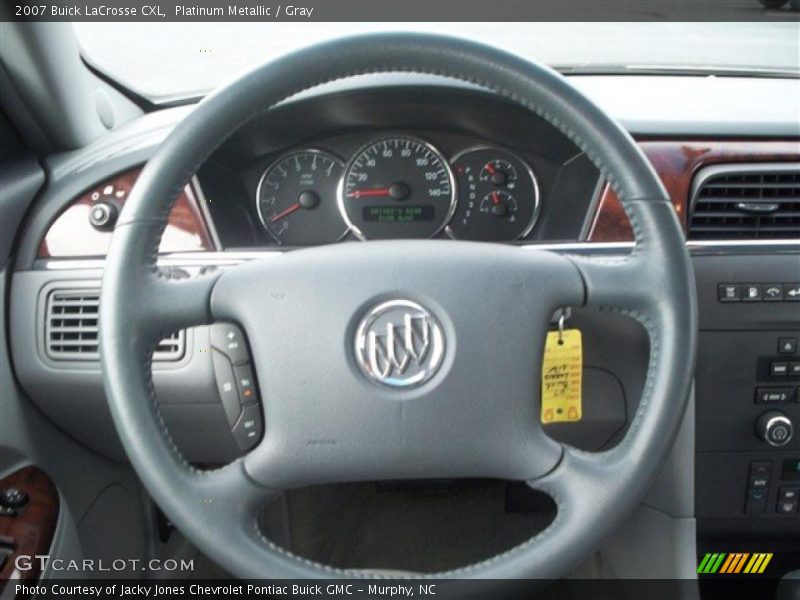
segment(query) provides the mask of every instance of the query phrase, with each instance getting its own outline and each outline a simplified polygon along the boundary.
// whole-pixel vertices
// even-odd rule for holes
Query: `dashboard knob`
[[[761,415],[757,421],[755,427],[756,433],[758,437],[773,447],[781,447],[787,445],[791,440],[793,436],[793,424],[789,417],[782,412],[778,411],[768,411]]]
[[[113,229],[118,215],[118,208],[112,203],[103,201],[99,201],[92,205],[89,214],[89,220],[92,226],[99,230],[107,231]]]

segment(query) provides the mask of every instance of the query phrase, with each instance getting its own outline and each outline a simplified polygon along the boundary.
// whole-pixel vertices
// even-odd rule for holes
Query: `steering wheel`
[[[101,294],[100,343],[105,386],[113,418],[128,457],[149,493],[175,525],[201,550],[234,575],[245,578],[371,577],[367,572],[336,569],[295,556],[263,537],[256,522],[259,509],[279,491],[310,484],[411,478],[482,477],[524,481],[551,496],[559,509],[553,522],[534,538],[480,563],[425,577],[492,578],[558,578],[585,556],[638,504],[670,449],[686,407],[695,358],[697,309],[691,265],[680,225],[660,181],[629,135],[553,70],[486,46],[440,36],[393,34],[349,38],[321,44],[266,63],[207,97],[174,129],[143,170],[120,217],[106,261]],[[616,191],[632,223],[636,241],[633,252],[620,258],[581,257],[504,245],[443,240],[355,242],[294,251],[190,279],[171,280],[156,269],[157,249],[171,206],[186,182],[223,141],[256,115],[305,90],[348,76],[388,72],[433,74],[476,84],[523,106],[550,122],[584,151]],[[554,311],[563,306],[591,306],[637,318],[649,334],[650,355],[643,395],[624,439],[610,451],[589,454],[546,437],[539,420],[539,385],[545,335]],[[238,322],[249,340],[256,376],[262,387],[265,434],[259,444],[244,456],[217,470],[201,471],[186,462],[171,439],[157,408],[151,380],[152,347],[168,332],[216,321]],[[414,382],[397,376],[407,359],[413,361]],[[405,343],[406,353],[392,351],[393,343]]]

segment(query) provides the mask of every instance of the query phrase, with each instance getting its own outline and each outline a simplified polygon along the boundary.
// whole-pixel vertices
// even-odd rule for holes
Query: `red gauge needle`
[[[495,191],[496,192],[492,192],[492,201],[494,205],[499,205],[501,201],[501,200],[497,192]]]
[[[388,196],[392,194],[389,188],[379,188],[377,189],[357,190],[348,194],[348,197],[356,198],[367,197],[377,197]]]
[[[490,163],[487,163],[484,168],[490,173],[488,174],[494,175],[495,171],[495,170]]]
[[[271,217],[270,222],[274,223],[282,219],[296,211],[296,210],[300,210],[301,206],[299,202],[291,205],[282,211],[278,213]]]

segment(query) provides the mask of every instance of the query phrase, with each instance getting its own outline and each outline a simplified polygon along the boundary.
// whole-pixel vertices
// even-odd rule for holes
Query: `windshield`
[[[562,69],[591,73],[667,70],[745,74],[800,74],[800,23],[522,23],[107,23],[73,23],[86,58],[104,72],[124,85],[153,100],[201,95],[216,87],[237,73],[283,53],[324,40],[352,34],[382,31],[418,31],[444,33],[484,42]]]

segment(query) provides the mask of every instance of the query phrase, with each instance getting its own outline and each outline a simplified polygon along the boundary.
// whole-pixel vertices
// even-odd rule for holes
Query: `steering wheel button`
[[[228,323],[216,323],[210,327],[210,337],[212,346],[227,356],[230,361],[234,364],[239,364],[248,362],[249,358],[243,333],[238,326]]]
[[[260,411],[260,406],[257,404],[248,404],[244,406],[240,417],[232,429],[232,433],[235,440],[240,449],[244,451],[248,450],[254,446],[261,438],[263,431],[263,423]]]
[[[234,373],[239,394],[242,403],[250,403],[257,402],[258,398],[252,369],[249,364],[234,366]]]
[[[241,413],[241,405],[237,383],[232,366],[227,358],[219,352],[213,350],[212,359],[219,396],[229,424],[229,426],[234,426]]]

